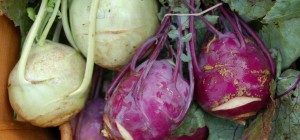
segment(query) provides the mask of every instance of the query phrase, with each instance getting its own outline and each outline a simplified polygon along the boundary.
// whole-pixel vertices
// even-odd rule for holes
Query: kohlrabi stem
[[[224,15],[220,15],[219,18],[220,24],[224,26],[221,26],[224,28],[225,32],[229,32],[230,31],[228,27],[227,28],[225,20]]]
[[[153,46],[157,40],[158,39],[163,35],[159,34],[158,35],[154,35],[156,36],[150,38],[141,46],[139,48],[133,57],[131,61],[131,65],[130,67],[131,73],[133,73],[136,65],[136,63],[138,60],[139,59]]]
[[[168,35],[167,35],[170,28],[171,27],[166,27],[166,28],[156,47],[152,53],[145,66],[145,67],[141,73],[141,74],[136,83],[136,84],[133,89],[132,92],[134,98],[135,104],[136,102],[137,107],[142,113],[147,120],[148,118],[145,112],[141,110],[141,107],[140,98],[142,94],[139,94],[140,89],[145,81],[145,80],[148,75],[148,74],[152,67],[160,52],[164,45],[165,41],[166,40]]]
[[[39,30],[36,36],[37,40],[38,39],[41,37],[43,30],[43,28],[44,30],[46,26],[51,16],[51,15],[48,10],[46,10],[47,12],[46,16],[44,17],[42,23],[41,22]]]
[[[57,24],[56,26],[52,40],[52,41],[57,42],[59,42],[60,35],[61,33],[62,25],[62,21],[60,20]]]
[[[199,76],[200,72],[200,70],[197,59],[196,54],[195,46],[196,44],[196,33],[194,23],[194,17],[188,17],[190,18],[189,21],[190,26],[188,27],[190,27],[190,31],[188,32],[192,33],[192,37],[190,41],[189,40],[189,45],[192,61],[193,66],[195,73],[195,74]],[[194,2],[191,2],[190,9],[193,9],[194,7]]]
[[[224,8],[223,6],[220,6],[220,9],[223,14],[227,19],[235,31],[237,35],[237,37],[238,37],[242,48],[246,46],[244,37],[243,36],[241,32],[238,27],[229,14]]]
[[[182,49],[182,28],[181,17],[179,16],[177,17],[178,29],[179,35],[177,41],[177,52],[176,61],[175,70],[173,76],[173,80],[176,81],[177,81],[177,78],[179,74],[179,70],[181,65],[181,62],[180,57],[183,52]]]
[[[135,70],[136,63],[138,59],[140,59],[143,55],[147,54],[146,53],[150,48],[151,46],[155,47],[153,45],[158,39],[162,37],[164,29],[170,24],[170,20],[169,18],[171,17],[166,17],[162,22],[162,23],[155,35],[149,39],[142,45],[139,48],[133,57],[131,61],[131,64],[130,69],[132,74]]]
[[[300,81],[300,73],[297,77],[297,79],[289,89],[283,93],[277,96],[275,96],[275,100],[276,99],[280,98],[288,94],[293,90],[296,88]]]
[[[71,45],[75,50],[79,51],[78,47],[77,47],[72,34],[71,29],[70,31],[69,21],[68,17],[69,17],[67,13],[68,9],[68,0],[62,0],[61,9],[62,14],[62,18],[63,28],[67,39]]]
[[[194,88],[195,83],[194,80],[195,79],[194,76],[194,70],[192,62],[190,61],[189,63],[188,61],[189,78],[189,82],[190,80],[189,85],[190,83],[188,97],[186,101],[185,105],[180,113],[173,121],[176,122],[176,123],[184,120],[184,118],[187,114],[193,98]],[[186,43],[187,54],[190,58],[191,56],[191,51],[192,51],[189,45],[189,43]],[[191,6],[194,6],[195,2],[194,0],[190,0]],[[191,43],[193,40],[188,41]],[[187,33],[187,31],[184,32]]]
[[[92,0],[91,5],[89,20],[89,24],[88,43],[88,48],[87,55],[86,66],[85,71],[84,78],[79,88],[70,95],[75,95],[79,93],[85,92],[89,87],[92,78],[94,66],[94,54],[96,38],[96,22],[97,12],[99,4],[99,0]]]
[[[100,90],[101,84],[102,86],[102,81],[103,69],[100,68],[96,66],[95,68],[94,66],[94,70],[92,78],[91,96],[90,97],[91,100],[97,99],[99,94],[98,93]]]
[[[196,16],[201,19],[199,20],[202,20],[209,29],[219,37],[223,35],[224,34],[220,32],[211,24],[201,15]],[[197,10],[189,4],[186,0],[182,0],[185,5],[189,7],[191,11],[195,13],[196,11],[197,13]],[[212,10],[217,7],[211,8],[213,7],[209,8],[209,10],[208,9],[205,11],[210,12],[208,11]],[[219,4],[220,6],[222,5],[220,4]]]
[[[100,74],[96,77],[97,79],[97,83],[95,89],[95,91],[93,93],[94,95],[92,99],[94,100],[98,98],[99,98],[99,92],[103,83],[103,69],[101,68],[97,71],[100,71],[98,73]]]
[[[166,26],[168,26],[170,24],[170,20],[168,19],[171,17],[167,17],[163,19],[162,20],[160,27],[156,33],[156,34],[161,33],[162,33]],[[167,11],[170,12],[170,11],[171,10]]]
[[[141,74],[141,75],[138,80],[134,89],[133,88],[133,93],[136,94],[140,93],[138,92],[140,88],[145,80],[149,72],[152,67],[153,64],[157,58],[160,52],[164,45],[164,43],[168,35],[167,35],[170,28],[171,27],[166,27],[165,31],[164,31],[163,35],[160,39],[156,47],[149,58],[145,67]],[[138,96],[137,96],[135,97],[140,97]]]
[[[34,41],[39,30],[42,22],[46,15],[47,11],[46,11],[48,0],[42,0],[42,2],[36,18],[33,24],[30,29],[28,34],[25,40],[21,54],[21,56],[19,62],[19,66],[17,72],[18,70],[18,79],[21,85],[22,83],[25,84],[29,81],[26,81],[25,76],[25,69],[26,65],[29,55],[32,45],[33,47]]]
[[[128,71],[130,69],[131,63],[130,61],[126,66],[124,66],[120,72],[118,72],[117,76],[114,78],[107,91],[105,96],[105,100],[108,100],[110,97],[113,91],[119,82],[122,78]]]
[[[195,79],[194,74],[194,70],[192,62],[190,62],[192,61],[188,62],[189,78],[189,82],[190,80],[189,85],[190,83],[188,97],[187,99],[184,107],[178,116],[178,117],[173,120],[175,122],[179,122],[184,120],[184,118],[187,114],[193,98],[194,92],[195,83],[194,80]],[[191,57],[191,51],[190,47],[188,43],[186,43],[187,53],[188,56]],[[191,4],[194,5],[194,0],[191,0]]]
[[[145,81],[145,79],[148,74],[148,73],[150,70],[154,62],[158,56],[160,52],[164,45],[164,43],[167,37],[167,33],[169,32],[167,32],[169,28],[167,29],[166,30],[164,34],[161,38],[158,44],[157,45],[157,46],[152,53],[152,54],[148,60],[146,67],[143,72],[142,71],[141,77],[139,81]],[[136,86],[139,87],[141,86]]]
[[[43,45],[46,39],[53,24],[57,16],[57,12],[58,13],[61,1],[62,0],[56,0],[54,9],[50,18],[48,21],[48,22],[45,28],[42,33],[41,37],[39,39],[38,43],[39,45]]]
[[[170,42],[167,40],[166,39],[165,45],[168,50],[168,59],[172,59],[175,55],[176,57],[176,54],[173,48],[172,46],[171,48]]]
[[[239,30],[239,32],[240,30],[242,34],[242,29],[240,24],[239,21],[238,17],[237,17],[236,13],[232,12],[234,16],[234,18],[236,22],[237,26]]]
[[[275,66],[275,64],[272,57],[271,56],[267,48],[263,42],[257,34],[243,21],[244,20],[240,18],[242,17],[239,17],[239,21],[240,23],[243,27],[252,37],[257,43],[258,45],[261,49],[267,58],[269,62],[271,69],[271,74],[274,75],[275,75],[276,71]]]

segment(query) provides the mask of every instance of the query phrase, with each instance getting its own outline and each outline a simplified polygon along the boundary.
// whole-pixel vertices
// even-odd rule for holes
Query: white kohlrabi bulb
[[[72,94],[81,84],[83,80],[85,71],[85,60],[79,53],[72,48],[65,45],[50,41],[46,41],[42,46],[34,44],[30,52],[25,71],[25,82],[19,79],[18,63],[10,74],[8,90],[9,90],[9,99],[14,111],[24,119],[34,125],[44,127],[57,126],[68,120],[82,109],[86,100],[88,93],[88,89],[87,89],[80,93]]]
[[[159,21],[157,16],[158,10],[158,4],[156,0],[129,0],[131,1],[123,0],[101,0],[99,3],[99,7],[97,12],[96,27],[96,38],[95,59],[95,63],[102,67],[113,70],[119,69],[123,66],[127,64],[141,44],[145,42],[149,38],[156,32],[159,26]],[[89,24],[90,9],[92,0],[73,0],[70,9],[70,23],[73,36],[76,45],[82,53],[87,56]]]

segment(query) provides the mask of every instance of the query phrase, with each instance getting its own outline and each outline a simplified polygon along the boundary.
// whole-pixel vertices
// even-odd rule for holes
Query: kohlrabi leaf
[[[182,37],[182,41],[185,42],[189,42],[192,37],[192,33],[189,33],[183,36]]]
[[[275,48],[279,50],[281,54],[282,58],[282,67],[283,69],[289,67],[300,55],[300,51],[299,47],[300,41],[300,18],[294,18],[292,19],[280,22],[277,25],[273,24],[269,24],[263,27],[261,31],[260,30],[260,35],[263,40],[266,44],[268,48]]]
[[[159,20],[161,21],[164,17],[167,12],[167,8],[165,7],[161,7],[160,10],[157,15]]]
[[[275,4],[263,19],[263,22],[269,23],[272,22],[278,22],[286,20],[297,17],[300,17],[300,1],[298,0],[277,0]]]
[[[197,34],[197,43],[198,41],[200,45],[203,40],[207,35],[206,33],[208,29],[207,28],[206,24],[199,19],[200,18],[195,18],[195,27]],[[206,20],[207,20],[212,24],[216,24],[218,20],[219,16],[215,15],[206,15],[204,16]]]
[[[173,135],[178,136],[186,135],[189,136],[193,134],[195,132],[192,132],[198,129],[198,128],[202,128],[206,126],[204,118],[204,112],[194,103],[193,103],[190,108],[188,113],[183,122],[179,128],[175,130]]]
[[[280,94],[285,92],[286,91],[296,82],[297,78],[300,73],[300,71],[295,70],[291,69],[286,69],[288,70],[284,71],[278,79],[277,86],[277,95],[281,95]],[[293,91],[292,95],[294,93]]]
[[[27,9],[28,16],[33,22],[35,20],[37,15],[34,9],[35,8],[30,7],[28,8]]]
[[[22,25],[24,18],[25,15],[26,17],[26,8],[28,0],[1,0],[0,3],[0,11],[1,11],[9,18],[14,21],[15,25],[18,26]]]
[[[189,28],[189,17],[187,16],[181,16],[181,18],[182,30]]]
[[[178,38],[179,36],[179,32],[177,28],[173,26],[169,32],[168,35],[172,40],[173,38],[173,40]],[[181,24],[182,30],[184,30],[188,28],[189,26],[189,18],[187,16],[183,16],[179,19],[181,19]],[[191,38],[190,36],[192,35],[190,34],[183,36],[182,41],[184,42],[188,42]]]
[[[272,140],[296,140],[300,139],[300,132],[299,134],[300,126],[300,119],[299,121],[300,115],[300,96],[299,91],[300,93],[299,84],[298,87],[290,93],[287,95],[281,97],[281,98],[277,99],[276,111],[272,122],[272,129],[271,134],[269,139]],[[277,84],[278,88],[277,92],[281,93],[289,89],[290,87],[296,80],[297,75],[300,74],[300,72],[298,71],[289,69],[283,72]]]
[[[10,19],[14,22],[15,26],[19,26],[20,28],[22,37],[24,37],[29,29],[32,23],[32,21],[28,18],[27,13],[27,6],[28,0],[0,0],[0,13],[3,13]]]
[[[276,78],[280,76],[282,69],[282,58],[281,54],[278,49],[274,48],[273,48],[269,49],[269,50],[272,57],[275,61],[276,69]]]
[[[267,107],[263,112],[259,113],[255,120],[251,122],[250,126],[246,128],[243,134],[242,139],[243,140],[264,140],[268,139],[271,129],[271,125],[272,119],[274,115],[275,111],[275,101],[273,100],[271,100],[267,106]]]
[[[180,59],[184,62],[190,62],[192,59],[190,55],[187,55],[183,53],[180,55]]]
[[[172,39],[177,39],[179,37],[179,33],[177,29],[173,29],[169,31],[168,36]]]
[[[209,135],[208,140],[227,140],[240,139],[242,135],[244,128],[244,126],[235,124],[235,123],[229,120],[224,119],[212,116],[208,114],[205,114],[205,119],[207,126],[209,130]]]
[[[266,15],[269,10],[270,10],[274,3],[272,0],[254,0],[256,1],[250,0],[222,0],[223,2],[228,3],[231,9],[238,12],[240,15],[246,17],[247,19],[254,20],[262,17]]]
[[[184,5],[185,4],[180,4],[180,6],[176,6],[173,8],[173,12],[178,13],[189,13],[189,8]]]
[[[206,31],[206,27],[207,27],[205,23],[200,20],[199,18],[195,18],[195,29],[205,29]],[[215,15],[206,15],[204,16],[207,21],[209,21],[209,23],[214,24],[216,24],[218,20],[219,16]]]
[[[54,9],[55,5],[55,1],[57,0],[49,0],[47,5],[47,9],[48,8]]]

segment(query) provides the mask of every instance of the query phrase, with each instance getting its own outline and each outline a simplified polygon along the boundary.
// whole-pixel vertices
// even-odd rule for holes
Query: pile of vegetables
[[[93,65],[93,59],[86,63],[84,59],[79,52],[68,46],[59,43],[54,40],[47,40],[47,35],[57,15],[60,5],[60,1],[57,1],[53,7],[48,6],[50,4],[47,0],[43,0],[40,6],[38,14],[24,42],[21,54],[21,58],[10,74],[8,84],[9,99],[12,107],[17,114],[23,119],[37,126],[44,127],[57,126],[68,120],[83,108],[91,82],[90,78]],[[51,13],[46,10],[50,7],[53,11]],[[89,69],[84,69],[86,65]]]
[[[282,0],[250,1],[228,0],[216,1],[194,0],[133,0],[129,2],[122,0],[41,0],[25,0],[21,2],[16,0],[0,0],[0,12],[12,19],[22,35],[22,50],[20,59],[10,74],[8,90],[10,103],[17,117],[38,127],[56,127],[70,123],[72,139],[124,139],[128,140],[149,139],[194,140],[212,139],[299,139],[299,99],[300,66],[299,61],[300,51],[298,47],[300,35],[299,1],[295,0],[288,1]]]

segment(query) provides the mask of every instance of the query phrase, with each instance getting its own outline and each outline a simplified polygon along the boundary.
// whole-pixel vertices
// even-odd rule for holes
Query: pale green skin
[[[128,63],[136,51],[138,47],[154,34],[157,30],[159,26],[159,22],[157,17],[158,9],[157,0],[101,0],[99,2],[99,7],[97,12],[96,29],[95,63],[100,66],[112,70],[117,70]],[[82,53],[86,56],[87,52],[88,44],[89,18],[90,12],[91,0],[73,0],[70,9],[70,23],[73,36],[76,45]]]
[[[54,42],[47,41],[41,46],[37,45],[33,45],[26,65],[25,76],[26,81],[24,84],[18,80],[18,63],[11,72],[9,78],[9,84],[8,88],[9,92],[9,99],[14,111],[24,119],[34,125],[42,127],[46,127],[57,126],[68,120],[82,109],[87,98],[88,93],[88,89],[80,94],[72,94],[81,84],[84,78],[85,66],[85,61],[79,52],[68,46]]]

